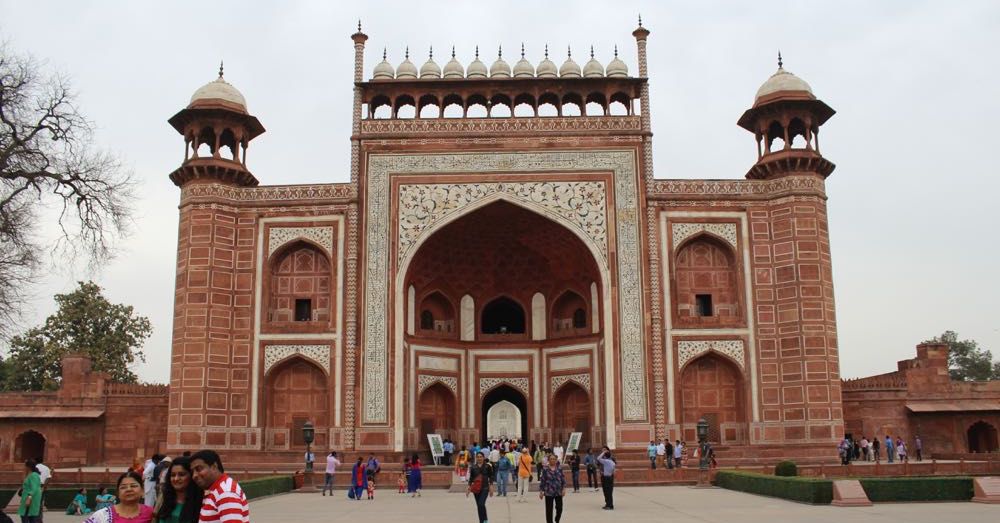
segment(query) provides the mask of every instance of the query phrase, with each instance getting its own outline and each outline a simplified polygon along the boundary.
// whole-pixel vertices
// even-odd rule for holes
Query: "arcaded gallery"
[[[437,433],[463,444],[493,436],[564,442],[571,432],[583,432],[583,446],[642,447],[658,437],[694,441],[697,420],[709,421],[709,440],[732,449],[831,447],[842,433],[843,422],[824,184],[835,166],[820,154],[819,129],[834,113],[803,81],[782,67],[761,66],[762,86],[747,86],[748,110],[734,119],[746,133],[747,170],[722,180],[670,180],[654,178],[649,93],[646,48],[648,30],[640,25],[618,48],[562,55],[549,49],[476,51],[465,64],[452,49],[411,63],[409,50],[395,66],[380,46],[375,67],[365,66],[367,34],[352,34],[356,54],[350,164],[317,164],[315,185],[260,185],[257,179],[281,183],[280,176],[249,171],[248,145],[265,130],[240,92],[220,76],[195,92],[188,105],[169,120],[185,141],[184,161],[170,176],[180,189],[180,216],[167,443],[168,453],[211,446],[235,457],[259,451],[301,453],[303,424],[316,426],[315,448],[392,452],[426,449],[426,433]],[[632,71],[622,58],[627,51],[639,68]]]

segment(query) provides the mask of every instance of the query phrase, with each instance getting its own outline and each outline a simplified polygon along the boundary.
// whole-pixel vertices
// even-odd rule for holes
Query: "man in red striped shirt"
[[[192,479],[205,493],[199,517],[199,523],[230,522],[249,523],[249,513],[247,500],[239,484],[225,473],[221,459],[216,452],[209,450],[201,450],[191,456]]]

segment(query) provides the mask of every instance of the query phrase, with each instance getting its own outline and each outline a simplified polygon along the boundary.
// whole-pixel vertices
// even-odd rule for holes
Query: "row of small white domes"
[[[415,65],[409,60],[407,51],[405,60],[395,69],[387,60],[384,52],[382,62],[376,65],[373,72],[373,79],[460,78],[519,78],[534,77],[543,78],[566,77],[573,78],[588,77],[628,77],[628,66],[619,59],[615,47],[615,57],[608,64],[606,68],[593,57],[593,49],[591,49],[591,59],[581,68],[572,58],[569,52],[566,61],[558,68],[548,57],[548,52],[546,47],[546,57],[538,64],[537,68],[524,58],[523,47],[521,58],[512,68],[502,57],[502,48],[497,59],[487,70],[485,63],[479,60],[477,47],[475,60],[466,69],[456,60],[453,49],[451,60],[442,69],[433,59],[433,53],[418,71]]]

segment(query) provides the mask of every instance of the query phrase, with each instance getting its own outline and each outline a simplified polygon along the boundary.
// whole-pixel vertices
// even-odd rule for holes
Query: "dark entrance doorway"
[[[990,452],[994,452],[998,450],[998,433],[996,428],[992,425],[983,421],[980,421],[970,426],[967,432],[969,452],[981,453]]]
[[[508,385],[501,385],[489,391],[483,398],[481,409],[481,441],[487,441],[490,436],[504,436],[501,434],[488,434],[488,417],[490,409],[495,405],[502,402],[507,402],[513,405],[519,412],[520,416],[520,440],[524,440],[528,439],[528,421],[527,417],[528,413],[526,398],[521,392]]]

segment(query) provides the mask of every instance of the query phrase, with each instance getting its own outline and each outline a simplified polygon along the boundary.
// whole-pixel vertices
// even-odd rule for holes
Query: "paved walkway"
[[[974,503],[935,503],[879,504],[872,507],[846,508],[807,505],[720,489],[695,489],[687,487],[623,487],[615,490],[616,511],[602,511],[603,498],[600,492],[567,493],[562,522],[567,523],[664,523],[774,523],[780,521],[826,523],[887,523],[938,523],[958,520],[963,523],[994,522],[1000,520],[1000,506]],[[475,503],[471,498],[438,490],[426,491],[421,498],[412,498],[384,489],[377,492],[375,501],[354,501],[347,499],[343,489],[334,497],[323,497],[318,494],[285,494],[251,502],[251,520],[256,523],[272,522],[327,523],[334,521],[352,521],[462,523],[476,523]],[[514,497],[490,499],[487,504],[491,523],[544,522],[544,504],[534,495],[527,503],[517,503]],[[46,513],[46,523],[78,522],[83,518]]]

